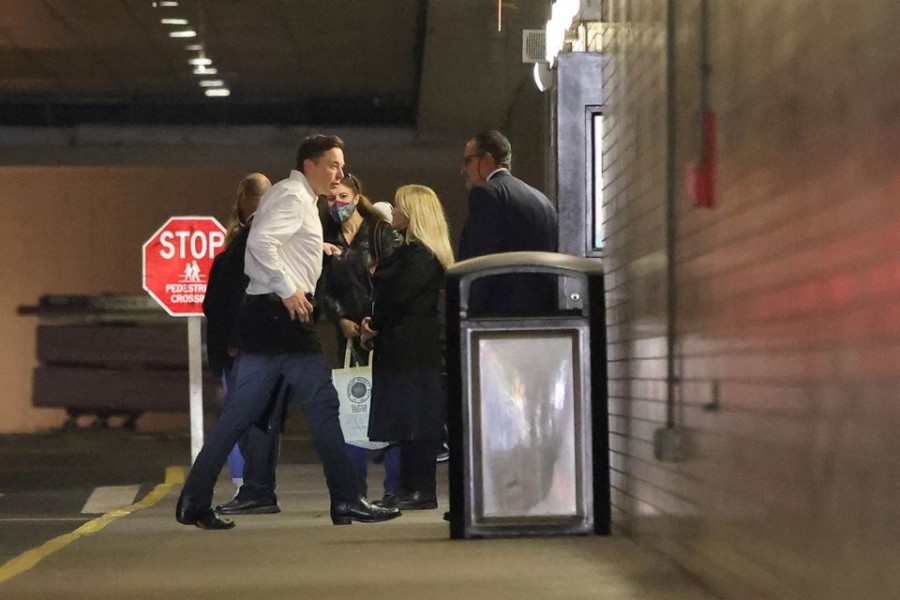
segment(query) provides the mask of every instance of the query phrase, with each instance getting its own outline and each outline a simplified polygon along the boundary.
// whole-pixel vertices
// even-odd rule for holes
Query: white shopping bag
[[[368,436],[368,429],[372,390],[372,375],[371,371],[372,353],[369,354],[368,366],[362,366],[350,367],[351,347],[352,342],[348,341],[343,368],[332,370],[333,383],[340,400],[340,422],[345,440],[348,444],[368,449],[380,449],[388,446],[389,442],[369,441]]]

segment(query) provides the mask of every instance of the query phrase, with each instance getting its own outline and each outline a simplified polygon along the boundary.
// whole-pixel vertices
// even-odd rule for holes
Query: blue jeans
[[[401,492],[400,471],[400,449],[398,445],[392,445],[384,449],[384,460],[385,478],[383,483],[384,487],[384,494],[395,494]],[[358,476],[364,485],[364,491],[366,488],[369,455],[371,451],[351,444],[346,444],[346,449],[354,465]]]
[[[240,354],[232,369],[232,384],[225,398],[222,412],[198,456],[183,487],[182,495],[190,498],[196,506],[210,506],[215,483],[231,449],[248,427],[258,420],[267,407],[281,375],[293,391],[292,399],[306,412],[315,445],[322,463],[332,502],[353,500],[361,495],[362,487],[351,460],[345,451],[345,444],[339,421],[339,401],[322,354]]]
[[[385,449],[385,455],[384,466],[385,470],[384,491],[385,495],[397,493],[401,490],[400,473],[400,452],[398,447],[391,446]],[[352,461],[359,477],[363,484],[363,493],[367,496],[367,476],[370,451],[347,443],[346,450]],[[358,338],[354,338],[351,348],[350,366],[364,366],[368,364],[369,355],[360,344]],[[339,327],[336,331],[339,361],[339,367],[344,365],[344,358],[348,342]]]

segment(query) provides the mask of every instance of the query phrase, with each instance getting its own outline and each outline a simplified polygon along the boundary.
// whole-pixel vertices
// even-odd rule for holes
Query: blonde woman
[[[445,421],[445,403],[441,380],[441,354],[438,303],[446,269],[454,260],[450,244],[447,223],[440,201],[432,189],[420,185],[406,185],[398,189],[395,195],[392,225],[403,235],[404,244],[390,256],[379,263],[373,275],[374,295],[373,314],[362,321],[361,336],[364,343],[371,341],[374,348],[372,405],[369,426],[370,440],[397,441],[400,447],[400,493],[386,494],[380,504],[410,510],[437,508],[435,469]]]

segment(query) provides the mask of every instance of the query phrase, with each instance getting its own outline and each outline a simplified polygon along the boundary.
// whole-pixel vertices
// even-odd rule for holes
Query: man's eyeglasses
[[[480,158],[480,157],[485,155],[484,151],[479,153],[477,153],[469,155],[464,156],[463,166],[468,166],[469,162],[473,159],[476,158]]]

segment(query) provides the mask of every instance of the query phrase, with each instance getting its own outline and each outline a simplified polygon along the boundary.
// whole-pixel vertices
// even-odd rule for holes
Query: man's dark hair
[[[494,159],[498,167],[511,168],[512,152],[510,142],[503,134],[496,130],[478,133],[474,138],[477,147],[479,151],[491,155]]]
[[[330,150],[336,148],[343,149],[344,145],[343,141],[337,136],[331,135],[314,134],[303,138],[298,148],[297,157],[297,169],[303,172],[303,164],[306,159],[317,160],[325,153]]]

